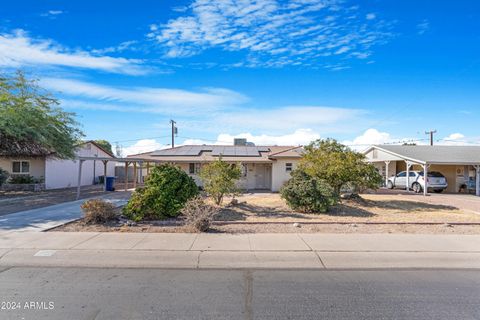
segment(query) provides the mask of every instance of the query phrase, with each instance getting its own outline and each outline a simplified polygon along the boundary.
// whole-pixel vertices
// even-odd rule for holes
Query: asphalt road
[[[255,319],[473,319],[480,319],[480,271],[468,270],[457,271],[427,270],[314,271],[306,270],[178,270],[142,269],[47,268],[15,268],[0,270],[0,299],[2,308],[12,308],[14,302],[19,309],[13,310],[0,310],[0,319]]]

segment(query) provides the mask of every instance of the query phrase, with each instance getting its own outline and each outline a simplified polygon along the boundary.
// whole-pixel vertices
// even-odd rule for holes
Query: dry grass
[[[345,200],[326,214],[304,214],[290,210],[278,194],[264,194],[246,194],[236,198],[240,201],[237,205],[226,205],[215,217],[215,222],[225,222],[226,224],[212,226],[209,232],[236,233],[293,233],[297,232],[308,233],[403,233],[480,234],[480,225],[448,225],[452,223],[480,223],[480,214],[463,211],[453,206],[434,204],[420,201],[421,199],[407,199],[393,195],[363,195],[361,200]],[[85,231],[108,232],[196,232],[187,226],[177,225],[164,226],[164,222],[154,221],[140,223],[134,226],[124,226],[113,223],[101,225],[88,226],[81,221],[77,221],[58,228],[53,231]],[[435,225],[401,224],[401,223],[439,223]],[[293,222],[300,222],[300,227],[294,227]],[[183,218],[169,221],[181,223]],[[365,223],[389,223],[391,224],[361,224]],[[248,224],[252,222],[260,222],[257,224]],[[320,224],[310,224],[316,222]],[[229,199],[224,202],[228,203]]]
[[[221,211],[216,220],[229,221],[243,221],[266,222],[272,221],[281,222],[306,221],[314,222],[318,221],[323,222],[439,222],[443,223],[462,222],[480,222],[480,215],[463,211],[453,206],[432,204],[419,201],[401,200],[394,195],[363,195],[361,200],[344,200],[327,214],[304,214],[290,210],[279,194],[246,194],[237,199],[241,202],[235,206],[226,207]]]

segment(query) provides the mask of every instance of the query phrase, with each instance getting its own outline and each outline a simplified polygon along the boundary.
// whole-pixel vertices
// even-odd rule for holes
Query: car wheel
[[[412,188],[415,193],[419,193],[422,192],[422,188],[420,184],[418,183],[414,183],[412,186]]]
[[[437,193],[442,193],[444,189],[434,189],[434,192]]]
[[[394,187],[393,183],[390,181],[388,181],[387,186],[388,189],[393,189]]]

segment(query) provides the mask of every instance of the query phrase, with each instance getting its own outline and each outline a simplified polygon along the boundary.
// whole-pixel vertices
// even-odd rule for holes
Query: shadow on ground
[[[459,210],[455,206],[432,204],[423,202],[400,200],[390,200],[386,201],[376,200],[369,200],[361,198],[353,200],[344,200],[335,206],[327,213],[315,214],[305,214],[293,211],[285,207],[275,206],[264,206],[247,203],[241,203],[237,205],[224,208],[215,218],[216,221],[245,221],[249,217],[258,217],[275,219],[292,218],[304,220],[315,219],[320,215],[344,217],[362,217],[367,218],[379,215],[374,211],[383,210],[387,210],[400,213],[411,212],[426,212],[438,210]]]

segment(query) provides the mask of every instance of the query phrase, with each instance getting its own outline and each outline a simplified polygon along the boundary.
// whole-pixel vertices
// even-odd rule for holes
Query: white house
[[[63,160],[55,158],[52,154],[47,156],[34,156],[12,157],[0,156],[0,168],[8,171],[10,175],[29,175],[44,182],[46,189],[52,189],[73,187],[77,186],[78,180],[78,160]],[[81,186],[90,185],[98,182],[99,176],[104,176],[104,164],[100,161],[89,161],[83,164],[83,172],[81,182]],[[116,158],[112,154],[93,141],[87,141],[79,144],[75,152],[75,157],[101,157]],[[107,175],[114,175],[114,163],[107,164]]]
[[[224,161],[241,165],[242,173],[242,177],[239,183],[239,187],[246,190],[262,190],[279,191],[282,185],[289,180],[291,171],[296,167],[303,151],[303,147],[293,146],[257,146],[245,144],[231,146],[207,145],[189,145],[139,154],[128,156],[134,158],[142,158],[147,165],[147,169],[142,176],[148,176],[149,161],[168,163],[172,163],[178,165],[195,180],[197,184],[201,186],[201,181],[198,175],[203,165],[216,160],[221,156]]]

